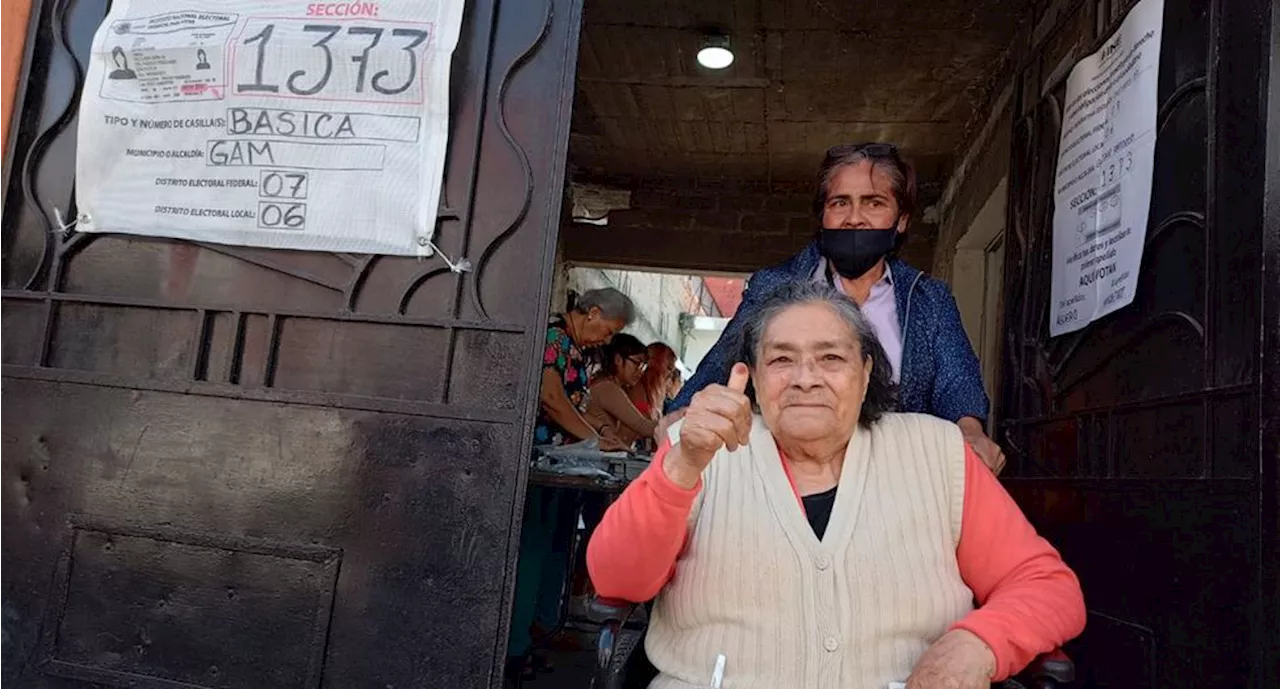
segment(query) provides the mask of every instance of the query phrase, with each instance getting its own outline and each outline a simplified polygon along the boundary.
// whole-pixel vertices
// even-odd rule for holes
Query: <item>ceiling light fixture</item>
[[[724,69],[730,66],[734,60],[734,54],[730,47],[729,36],[721,34],[709,34],[704,34],[701,48],[697,54],[697,62],[705,68],[716,70]]]

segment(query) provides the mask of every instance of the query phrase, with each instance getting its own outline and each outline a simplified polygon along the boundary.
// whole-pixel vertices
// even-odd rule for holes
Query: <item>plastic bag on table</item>
[[[592,439],[565,445],[546,445],[534,447],[534,469],[565,475],[586,476],[610,480],[617,479],[610,470],[611,462],[623,460],[628,456],[626,452],[604,452],[599,449],[598,439]]]

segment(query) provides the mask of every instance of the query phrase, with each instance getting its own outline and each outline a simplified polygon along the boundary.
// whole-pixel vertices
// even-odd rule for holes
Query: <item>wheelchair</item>
[[[648,623],[642,605],[597,597],[591,603],[593,618],[604,620],[598,637],[595,672],[592,682],[592,689],[643,689],[656,676],[656,672],[643,656],[643,642]],[[1015,678],[993,686],[993,689],[1068,689],[1075,682],[1075,667],[1070,658],[1060,650],[1041,656]]]

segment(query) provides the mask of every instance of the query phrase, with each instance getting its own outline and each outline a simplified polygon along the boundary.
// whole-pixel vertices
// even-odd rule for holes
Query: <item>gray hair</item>
[[[901,214],[914,217],[918,193],[916,171],[910,163],[901,157],[895,145],[870,142],[858,144],[846,144],[831,147],[826,153],[817,176],[817,187],[813,204],[813,212],[816,218],[822,219],[832,179],[841,168],[869,161],[874,169],[880,169],[889,176],[893,193]]]
[[[885,413],[893,411],[897,408],[897,386],[893,383],[890,363],[869,322],[856,304],[848,297],[826,282],[818,281],[798,281],[784,284],[766,297],[760,307],[747,316],[742,330],[741,357],[753,371],[758,363],[764,333],[775,318],[792,307],[814,303],[826,305],[849,327],[859,345],[864,361],[870,359],[872,366],[872,372],[859,417],[859,426],[870,427]]]
[[[602,316],[609,320],[618,320],[629,326],[635,319],[635,306],[629,297],[615,288],[608,287],[588,291],[579,296],[574,306],[573,310],[583,314],[589,313],[592,308],[598,308]]]

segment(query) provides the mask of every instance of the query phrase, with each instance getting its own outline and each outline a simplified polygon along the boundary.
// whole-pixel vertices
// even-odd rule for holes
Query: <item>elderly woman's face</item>
[[[603,316],[599,308],[593,306],[583,320],[583,324],[578,334],[580,340],[577,344],[582,347],[592,347],[607,344],[612,338],[616,334],[624,328],[626,324],[619,319],[610,319]]]
[[[870,378],[871,362],[864,358],[854,333],[832,308],[824,304],[802,304],[788,308],[773,318],[763,334],[759,356],[752,378],[761,412],[769,428],[777,436],[801,441],[823,439],[835,434],[853,434]]]

